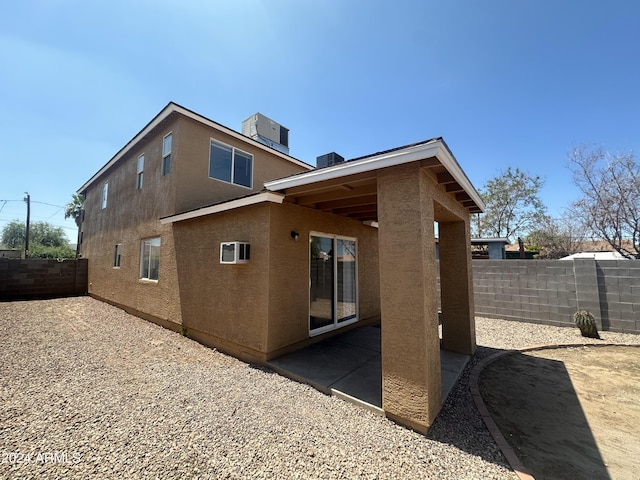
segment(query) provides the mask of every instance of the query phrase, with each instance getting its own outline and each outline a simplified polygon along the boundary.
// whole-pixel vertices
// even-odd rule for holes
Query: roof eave
[[[120,150],[97,172],[76,191],[80,194],[87,190],[94,182],[125,155],[143,138],[174,112],[201,123],[267,152],[280,157],[299,166],[310,170],[315,167],[295,158],[271,148],[255,140],[179,105],[173,102],[169,102],[153,119]]]
[[[223,212],[256,204],[268,202],[279,204],[283,202],[285,196],[280,194],[271,192],[260,192],[260,193],[210,206],[204,207],[194,210],[160,218],[160,223],[164,225],[192,219]]]
[[[333,179],[344,176],[357,174],[417,161],[427,158],[436,157],[447,171],[452,175],[481,211],[485,210],[486,206],[482,199],[456,161],[443,139],[436,139],[423,144],[411,146],[406,148],[361,159],[342,163],[281,179],[271,181],[264,183],[266,190],[277,191]]]

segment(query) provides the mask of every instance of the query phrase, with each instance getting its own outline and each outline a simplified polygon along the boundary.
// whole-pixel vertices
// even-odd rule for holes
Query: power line
[[[44,202],[33,200],[31,200],[31,203],[36,203],[54,207],[59,208],[65,208],[65,206],[56,205]],[[8,202],[23,202],[27,201],[25,199],[17,200],[8,200],[0,199],[0,202],[4,202],[5,205]]]
[[[43,202],[37,201],[32,200],[31,203],[35,203],[42,204],[58,208],[65,208],[65,206],[63,206],[55,205]]]

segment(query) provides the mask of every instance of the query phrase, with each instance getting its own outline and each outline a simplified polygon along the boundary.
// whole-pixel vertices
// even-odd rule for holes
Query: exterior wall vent
[[[258,112],[242,122],[242,134],[273,148],[285,154],[289,154],[289,145],[288,141],[289,135],[289,129],[286,128]]]
[[[341,156],[335,152],[332,152],[324,155],[318,156],[316,160],[316,164],[317,168],[322,168],[334,165],[338,163],[341,163],[345,161],[344,157]]]
[[[233,242],[222,242],[220,246],[220,264],[241,264],[248,263],[250,259],[250,244],[246,242],[240,242],[237,241]]]

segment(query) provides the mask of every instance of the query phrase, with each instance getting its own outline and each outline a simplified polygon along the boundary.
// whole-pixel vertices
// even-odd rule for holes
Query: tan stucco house
[[[184,331],[194,339],[250,362],[263,362],[358,325],[382,323],[383,410],[391,418],[420,431],[426,431],[441,407],[440,348],[468,354],[476,349],[471,268],[469,216],[485,206],[441,137],[347,161],[330,161],[320,169],[289,156],[283,145],[271,145],[260,135],[247,136],[171,102],[159,114],[77,191],[86,197],[79,253],[89,260],[89,294],[175,331]],[[442,343],[438,331],[437,269],[433,224],[438,221],[442,323]],[[281,139],[286,143],[289,131],[280,130]]]

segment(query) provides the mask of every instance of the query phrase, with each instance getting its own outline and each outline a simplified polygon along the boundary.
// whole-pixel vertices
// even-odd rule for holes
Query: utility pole
[[[30,214],[30,196],[27,191],[26,193],[25,191],[26,196],[24,200],[27,204],[26,230],[25,237],[25,259],[29,257],[29,236]]]

